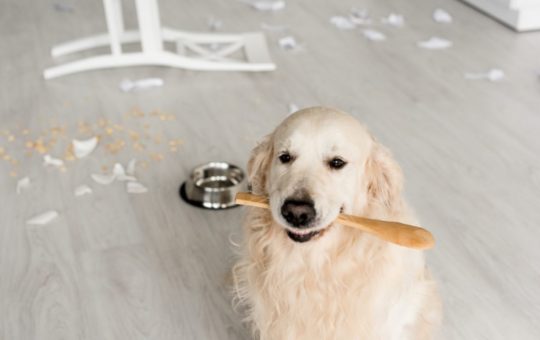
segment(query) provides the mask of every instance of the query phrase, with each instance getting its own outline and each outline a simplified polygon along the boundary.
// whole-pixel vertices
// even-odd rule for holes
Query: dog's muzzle
[[[315,219],[316,215],[314,204],[311,200],[302,200],[288,199],[283,204],[281,208],[281,213],[286,222],[296,230],[287,230],[287,234],[289,238],[296,242],[307,242],[319,233],[321,231],[310,231],[308,230]]]

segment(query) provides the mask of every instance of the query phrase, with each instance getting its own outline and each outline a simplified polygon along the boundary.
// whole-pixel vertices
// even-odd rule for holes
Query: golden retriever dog
[[[432,339],[440,321],[441,307],[435,284],[426,268],[423,252],[388,243],[362,231],[340,225],[334,222],[340,212],[371,218],[417,224],[417,220],[402,198],[402,172],[388,150],[376,141],[356,119],[335,109],[315,107],[296,112],[282,123],[255,148],[248,163],[248,178],[253,193],[269,196],[270,210],[250,208],[245,225],[244,242],[241,249],[241,258],[233,270],[235,296],[256,338],[263,340],[373,339],[392,340],[413,340]]]

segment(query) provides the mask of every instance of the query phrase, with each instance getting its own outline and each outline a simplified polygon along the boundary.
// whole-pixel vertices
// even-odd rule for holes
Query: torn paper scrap
[[[102,174],[91,174],[91,178],[96,182],[103,185],[108,185],[112,183],[115,179],[117,177],[113,174],[106,174],[108,175]]]
[[[135,173],[137,161],[136,159],[131,159],[127,165],[126,174],[130,176],[135,176]]]
[[[435,22],[442,23],[452,23],[453,19],[451,15],[446,11],[442,9],[438,8],[433,13],[433,19]]]
[[[25,189],[29,188],[31,183],[29,177],[26,177],[19,179],[17,183],[16,190],[17,194],[19,194]]]
[[[452,42],[448,40],[441,38],[437,37],[433,37],[428,40],[419,42],[418,41],[418,46],[422,48],[435,50],[438,49],[444,49],[448,48],[452,46]]]
[[[288,29],[288,27],[284,25],[273,25],[262,22],[260,25],[261,29],[274,32],[279,32],[284,31]]]
[[[370,25],[372,22],[366,9],[362,9],[352,8],[351,13],[349,17],[349,20],[353,23],[357,25]]]
[[[466,79],[477,80],[483,79],[488,80],[494,82],[502,80],[505,78],[505,72],[499,69],[491,69],[486,73],[466,73],[465,76]]]
[[[299,107],[294,103],[290,103],[288,107],[289,113],[290,114],[291,114],[298,111],[299,109]]]
[[[44,155],[44,164],[45,166],[49,165],[57,167],[62,167],[64,164],[63,160],[55,158],[54,158],[48,154]]]
[[[128,193],[135,194],[139,194],[148,192],[148,190],[145,186],[138,182],[128,182],[126,185],[126,189]]]
[[[164,85],[163,79],[159,78],[147,78],[134,81],[127,79],[123,80],[120,84],[120,89],[124,92],[130,92],[144,90],[149,89],[155,87],[160,87]]]
[[[300,48],[296,40],[293,36],[287,36],[280,39],[279,39],[278,43],[280,47],[284,50],[289,51],[299,50]]]
[[[355,28],[356,24],[354,23],[348,18],[341,16],[332,16],[329,21],[332,24],[337,28],[341,30],[351,30]]]
[[[85,185],[81,185],[77,187],[76,187],[74,191],[74,195],[77,197],[79,197],[93,193],[93,191],[89,186]]]
[[[136,181],[136,178],[132,176],[127,175],[124,168],[122,164],[118,163],[116,163],[113,168],[113,174],[115,178],[116,179],[120,181]]]
[[[396,27],[403,27],[404,25],[404,19],[403,15],[395,14],[396,13],[391,13],[386,17],[381,19],[381,22],[384,24]]]
[[[272,11],[274,12],[282,10],[285,8],[285,1],[279,0],[239,0],[242,2],[247,4],[253,8],[259,11]]]
[[[38,215],[28,220],[27,221],[26,223],[30,225],[45,225],[51,222],[59,216],[58,212],[51,210]]]
[[[85,157],[92,153],[96,147],[98,143],[98,137],[94,137],[86,140],[75,140],[75,139],[72,141],[73,149],[76,158],[80,159]]]
[[[364,36],[369,40],[374,41],[382,41],[386,40],[386,36],[381,32],[374,30],[370,29],[366,29],[362,31]]]

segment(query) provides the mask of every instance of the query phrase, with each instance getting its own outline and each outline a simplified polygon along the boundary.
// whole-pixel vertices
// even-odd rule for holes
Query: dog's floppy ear
[[[374,140],[370,155],[366,163],[365,175],[367,180],[367,193],[368,205],[389,210],[389,212],[398,211],[402,204],[403,175],[401,169],[397,163],[393,158],[389,150]]]
[[[267,195],[266,181],[270,163],[273,152],[273,135],[271,134],[264,137],[262,141],[252,150],[247,166],[248,184],[252,193],[259,195]]]

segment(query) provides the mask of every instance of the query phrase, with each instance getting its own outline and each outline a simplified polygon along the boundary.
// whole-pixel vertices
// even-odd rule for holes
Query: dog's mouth
[[[287,229],[286,232],[288,237],[295,242],[302,243],[310,241],[310,240],[320,238],[332,225],[327,226],[327,227],[313,231],[305,230],[294,230]]]

